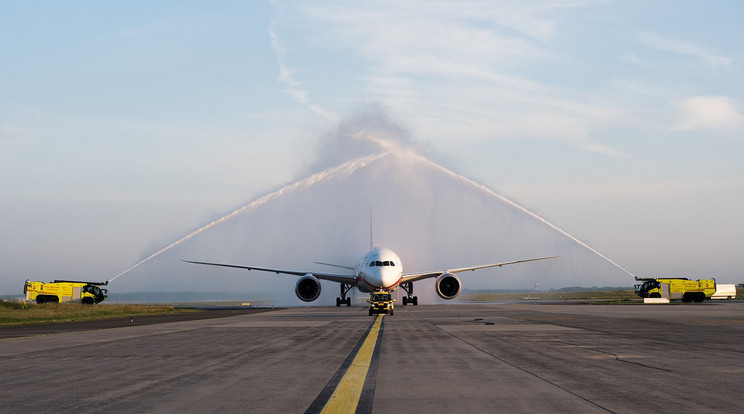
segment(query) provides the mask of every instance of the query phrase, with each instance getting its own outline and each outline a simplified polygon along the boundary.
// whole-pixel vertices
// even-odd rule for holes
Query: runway
[[[744,302],[718,302],[698,304],[658,305],[461,304],[396,307],[395,316],[369,317],[365,307],[318,307],[285,309],[262,313],[140,326],[38,335],[0,340],[0,369],[3,374],[0,407],[7,412],[215,412],[219,411],[297,413],[330,411],[330,401],[351,399],[358,412],[468,413],[477,412],[606,412],[735,412],[744,410],[739,392],[744,380]]]

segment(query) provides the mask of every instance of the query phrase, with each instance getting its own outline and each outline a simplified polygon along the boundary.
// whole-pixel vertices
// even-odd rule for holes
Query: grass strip
[[[26,304],[15,302],[0,302],[0,326],[9,326],[39,323],[51,323],[98,320],[137,316],[156,315],[165,315],[194,312],[190,309],[177,309],[169,305],[96,305],[61,303],[50,303],[40,304],[30,303]]]

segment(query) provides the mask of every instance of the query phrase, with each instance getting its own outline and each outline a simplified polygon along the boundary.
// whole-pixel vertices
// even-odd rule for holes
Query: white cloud
[[[650,47],[661,50],[680,54],[695,57],[713,66],[727,66],[731,63],[731,59],[717,54],[701,46],[691,43],[675,39],[666,38],[650,32],[640,32],[636,34],[643,43]]]
[[[744,127],[744,118],[739,107],[735,101],[725,96],[694,96],[676,102],[681,120],[674,128],[676,130],[689,130],[708,129],[723,132],[732,132]]]
[[[273,30],[269,30],[272,46],[278,61],[279,69],[278,80],[285,85],[284,91],[295,99],[299,103],[315,113],[332,122],[338,122],[340,118],[336,113],[326,110],[315,104],[311,104],[308,96],[310,92],[299,88],[302,84],[294,78],[292,70],[284,65],[284,59],[288,51],[288,46],[278,38]]]
[[[312,38],[311,44],[322,44],[328,48],[354,51],[364,62],[367,71],[356,77],[363,82],[363,91],[354,99],[385,103],[396,113],[412,118],[422,138],[464,144],[493,139],[552,139],[590,151],[610,155],[620,155],[616,151],[590,141],[592,131],[613,123],[623,116],[621,112],[596,99],[587,99],[585,93],[549,86],[527,76],[534,68],[560,61],[563,57],[551,51],[550,43],[560,30],[560,23],[554,9],[585,7],[597,1],[511,1],[495,3],[476,1],[417,1],[401,2],[384,0],[370,3],[328,2],[321,4],[291,3],[293,7],[284,7],[275,27],[280,30],[282,21],[291,23],[287,31],[301,29],[301,34]]]

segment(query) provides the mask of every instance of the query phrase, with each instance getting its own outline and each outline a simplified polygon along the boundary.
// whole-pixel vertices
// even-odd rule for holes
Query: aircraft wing
[[[444,273],[451,273],[453,274],[462,272],[494,267],[500,267],[506,265],[521,263],[555,258],[559,256],[548,256],[550,257],[545,257],[530,259],[513,261],[469,267],[445,270],[429,272],[417,273],[404,274],[401,279],[401,283],[412,282],[428,278],[437,277]]]
[[[215,266],[253,270],[268,272],[272,272],[278,274],[288,274],[298,276],[302,276],[310,274],[321,280],[326,280],[353,285],[356,286],[356,280],[354,275],[337,274],[309,271],[284,270],[280,269],[259,267],[216,263],[182,260],[184,262],[195,264]]]

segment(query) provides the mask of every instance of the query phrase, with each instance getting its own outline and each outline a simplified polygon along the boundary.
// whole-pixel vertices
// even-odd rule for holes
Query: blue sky
[[[744,199],[744,113],[741,39],[744,5],[736,1],[346,1],[198,2],[0,1],[0,225],[4,230],[0,238],[0,292],[15,293],[24,278],[49,279],[63,275],[107,278],[208,220],[306,174],[319,151],[320,136],[367,105],[381,105],[420,144],[423,152],[441,164],[505,194],[556,223],[638,275],[714,276],[725,282],[742,282],[740,253]]]

